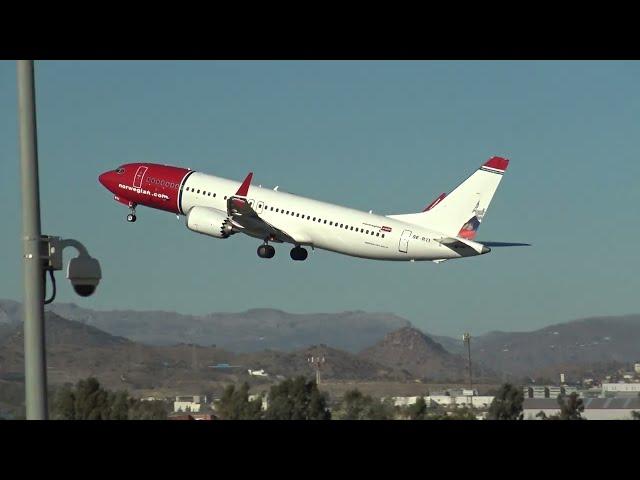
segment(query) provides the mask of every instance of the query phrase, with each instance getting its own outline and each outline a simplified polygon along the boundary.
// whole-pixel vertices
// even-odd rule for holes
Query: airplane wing
[[[246,197],[248,193],[250,182],[253,174],[249,173],[235,195],[227,199],[227,213],[233,225],[244,233],[254,237],[280,243],[284,242],[297,244],[298,243],[304,243],[302,241],[267,222],[262,218],[258,214],[252,207]]]

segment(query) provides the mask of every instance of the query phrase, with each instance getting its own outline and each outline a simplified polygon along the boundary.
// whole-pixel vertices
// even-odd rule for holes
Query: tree
[[[557,400],[560,407],[559,420],[582,420],[581,414],[584,410],[584,405],[583,400],[579,397],[577,393],[573,392],[568,397],[561,395],[558,396]]]
[[[114,420],[127,420],[129,415],[130,402],[128,395],[126,391],[119,391],[111,394],[110,403],[110,410],[109,419]]]
[[[346,420],[359,420],[366,419],[366,411],[369,407],[370,401],[370,397],[364,395],[357,389],[347,391],[344,395],[342,401],[343,413],[342,418]]]
[[[54,397],[52,419],[75,420],[75,396],[73,387],[69,384],[64,384],[57,392]]]
[[[107,391],[101,387],[97,379],[93,377],[90,377],[85,380],[81,380],[76,384],[75,399],[75,418],[86,420],[104,420],[109,418],[110,409],[109,400],[109,395]]]
[[[427,415],[427,407],[426,402],[423,397],[418,397],[417,401],[407,409],[407,412],[410,420],[424,420]]]
[[[473,409],[468,407],[463,407],[455,410],[449,415],[448,415],[446,419],[453,420],[475,420],[477,419]]]
[[[370,395],[365,395],[356,389],[345,392],[342,402],[342,407],[343,413],[341,418],[347,420],[388,420],[394,418],[394,408],[391,399],[387,399],[383,402],[373,399]]]
[[[640,411],[635,411],[635,410],[631,412],[631,418],[634,420],[640,420]]]
[[[326,399],[324,395],[320,393],[315,381],[306,381],[305,377],[300,376],[293,379],[287,379],[278,384],[271,387],[269,395],[269,405],[265,413],[265,419],[288,420],[329,420],[332,416],[326,405]]]
[[[91,377],[85,380],[78,381],[75,387],[68,384],[59,388],[55,395],[51,415],[52,419],[77,420],[120,420],[135,419],[144,420],[167,419],[168,405],[162,401],[143,401],[129,397],[127,391],[111,392],[101,387],[97,379]]]
[[[129,399],[128,420],[166,420],[167,418],[168,405],[163,401],[159,400],[143,401],[139,399]]]
[[[509,383],[504,383],[495,396],[489,408],[487,419],[496,420],[523,420],[523,409],[524,395],[520,389]]]
[[[218,406],[218,410],[223,419],[232,420],[243,420],[260,419],[262,416],[262,401],[261,397],[250,402],[248,398],[249,386],[246,382],[241,385],[239,389],[236,389],[235,385],[230,385],[226,387],[220,400]]]

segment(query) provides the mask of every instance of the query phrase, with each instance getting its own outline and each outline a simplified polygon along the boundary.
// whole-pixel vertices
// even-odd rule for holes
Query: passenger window
[[[377,234],[376,232],[376,236],[380,236],[380,235],[379,231]]]
[[[333,225],[333,223],[331,220],[329,224],[332,225]]]
[[[198,195],[200,192],[200,190],[197,190]]]
[[[313,217],[313,221],[315,222],[316,221],[316,217]]]
[[[224,200],[228,199],[227,198],[227,196],[224,196]]]
[[[213,197],[216,197],[216,193],[213,193]]]
[[[354,227],[352,226],[351,225],[350,230],[353,231]]]

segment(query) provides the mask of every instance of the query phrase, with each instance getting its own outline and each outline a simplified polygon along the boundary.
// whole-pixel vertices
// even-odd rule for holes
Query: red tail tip
[[[506,171],[507,168],[510,160],[500,157],[495,156],[497,157],[493,157],[487,161],[484,165],[484,166],[495,169]]]
[[[245,179],[238,190],[236,194],[237,195],[241,196],[245,196],[248,194],[248,190],[252,179],[253,173],[254,172],[250,172]]]

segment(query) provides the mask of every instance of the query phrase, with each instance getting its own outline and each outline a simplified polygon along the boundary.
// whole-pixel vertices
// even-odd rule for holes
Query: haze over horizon
[[[239,312],[254,308],[275,308],[294,313],[357,311],[397,313],[428,333],[458,337],[465,330],[477,335],[493,330],[525,331],[584,317],[638,313],[636,292],[640,290],[634,252],[621,246],[640,233],[634,206],[639,203],[640,99],[640,62],[400,62],[307,62],[37,61],[35,66],[43,233],[80,239],[101,262],[104,277],[94,297],[77,298],[61,272],[57,272],[58,302],[72,302],[84,308],[176,311],[182,313]],[[98,174],[126,162],[140,161],[173,164],[240,181],[251,170],[256,184],[364,210],[387,214],[417,212],[442,192],[449,192],[493,154],[512,160],[478,234],[478,240],[529,242],[533,247],[495,248],[489,255],[439,264],[368,261],[315,250],[306,262],[291,262],[286,246],[276,245],[276,258],[264,261],[256,256],[257,240],[240,235],[221,241],[192,233],[173,215],[140,207],[137,224],[126,224],[126,211],[97,181]],[[0,186],[5,195],[2,210],[6,233],[0,237],[3,255],[0,297],[22,301],[16,82],[15,62],[3,60],[0,66],[0,154],[5,167]]]

